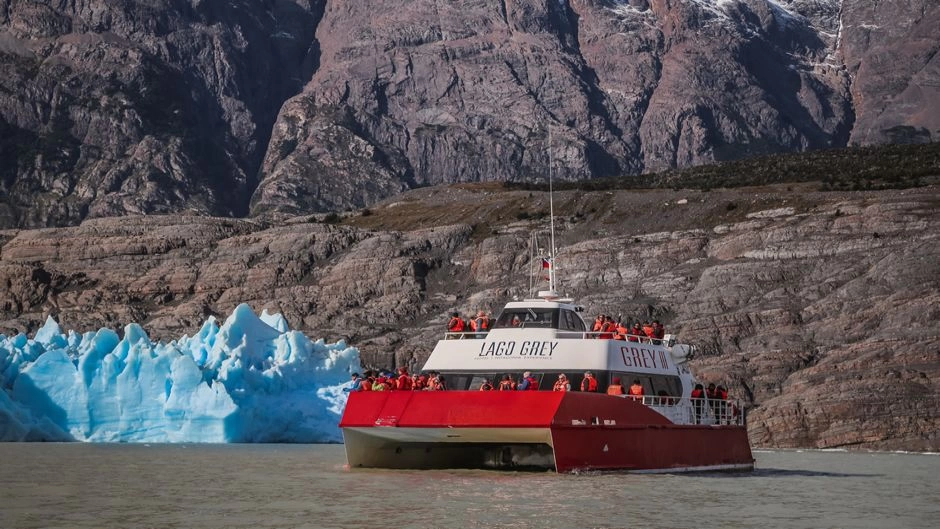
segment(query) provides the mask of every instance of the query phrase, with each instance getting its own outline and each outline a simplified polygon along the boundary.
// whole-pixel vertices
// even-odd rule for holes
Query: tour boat
[[[589,330],[581,316],[584,308],[547,290],[536,298],[508,303],[487,333],[447,333],[437,344],[422,370],[444,375],[447,391],[368,391],[351,393],[341,423],[349,467],[547,469],[563,472],[589,470],[662,472],[748,470],[754,468],[741,405],[736,401],[691,397],[696,382],[687,365],[693,349],[666,334],[661,340],[630,335],[616,339]],[[538,381],[538,391],[480,391],[485,379],[496,388],[506,373],[518,380],[527,371]],[[625,388],[637,381],[643,388],[643,396],[607,395],[608,385],[617,376]],[[591,372],[598,383],[596,392],[581,391],[584,373]],[[571,383],[571,391],[551,391],[562,372]]]
[[[718,399],[692,398],[696,382],[687,365],[693,350],[689,345],[677,344],[672,336],[652,337],[591,332],[581,316],[585,308],[556,294],[555,237],[551,164],[549,168],[549,195],[551,243],[547,258],[539,257],[533,243],[529,263],[536,263],[537,275],[547,270],[548,288],[529,300],[508,302],[488,332],[448,333],[436,344],[422,371],[440,373],[446,381],[447,391],[367,391],[350,393],[341,422],[349,468],[444,468],[551,469],[560,472],[600,470],[658,472],[753,470],[753,460],[740,402]],[[527,371],[536,388],[519,391],[479,390],[486,380],[496,389],[507,374],[518,382]],[[607,390],[614,378],[619,378],[623,387],[642,386],[642,395],[610,395]],[[596,380],[596,391],[581,391],[583,378],[589,371]],[[571,391],[552,391],[560,374],[566,374]]]

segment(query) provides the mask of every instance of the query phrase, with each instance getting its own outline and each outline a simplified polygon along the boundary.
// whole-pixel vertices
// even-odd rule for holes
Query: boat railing
[[[605,339],[625,341],[636,343],[660,345],[665,341],[659,338],[652,338],[645,335],[632,335],[634,334],[621,335],[611,332],[598,332],[589,332],[577,333],[579,338],[590,339]]]
[[[445,340],[466,339],[484,339],[488,333],[488,331],[477,332],[471,331],[465,332],[446,332],[444,338]]]
[[[624,397],[636,400],[641,400],[643,404],[651,407],[677,424],[728,425],[734,425],[741,426],[745,424],[745,418],[744,409],[741,401],[737,399],[726,399],[686,398],[667,396],[628,396]]]

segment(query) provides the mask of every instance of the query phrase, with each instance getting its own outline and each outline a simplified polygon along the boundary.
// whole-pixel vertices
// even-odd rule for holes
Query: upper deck
[[[675,375],[681,374],[685,368],[679,366],[688,358],[689,346],[675,346],[669,338],[658,344],[646,337],[628,336],[626,340],[607,339],[600,333],[590,332],[581,317],[584,308],[564,300],[550,300],[537,299],[508,303],[489,331],[482,333],[448,333],[436,345],[424,367],[426,371],[494,372],[526,371],[622,371],[636,373]]]

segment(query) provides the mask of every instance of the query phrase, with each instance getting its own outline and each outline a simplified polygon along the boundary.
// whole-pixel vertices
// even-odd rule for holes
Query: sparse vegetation
[[[940,177],[940,142],[923,144],[858,147],[814,151],[802,153],[771,155],[659,173],[635,175],[575,182],[555,182],[555,190],[604,191],[622,189],[693,189],[708,191],[713,189],[788,183],[820,182],[820,190],[835,191],[897,189],[923,186],[927,180]],[[548,184],[522,183],[506,183],[505,188],[513,189],[548,191]]]

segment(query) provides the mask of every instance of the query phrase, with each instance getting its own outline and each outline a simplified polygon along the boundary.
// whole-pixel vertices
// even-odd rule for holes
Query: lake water
[[[757,469],[751,473],[666,475],[605,474],[559,475],[545,472],[345,470],[342,445],[196,445],[54,444],[0,443],[0,528],[354,528],[387,527],[395,529],[436,527],[609,528],[855,528],[940,527],[940,455],[803,451],[756,451]]]

